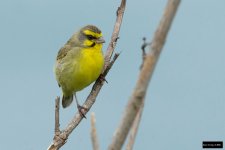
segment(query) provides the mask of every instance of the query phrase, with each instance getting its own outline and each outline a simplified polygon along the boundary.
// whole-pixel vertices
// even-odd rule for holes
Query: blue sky
[[[154,73],[146,98],[146,103],[140,128],[134,148],[138,150],[145,149],[163,150],[168,149],[181,150],[199,150],[203,140],[225,140],[225,122],[224,118],[225,108],[225,50],[225,17],[224,13],[225,7],[225,0],[214,1],[206,0],[183,0],[181,3]],[[0,148],[8,150],[12,149],[31,150],[46,149],[52,140],[54,128],[54,99],[61,94],[54,77],[53,66],[57,52],[74,32],[84,25],[93,24],[99,27],[102,31],[106,40],[105,50],[110,39],[115,19],[115,13],[120,1],[88,0],[84,1],[72,0],[57,1],[49,0],[24,0],[16,1],[10,0],[6,1],[2,0],[0,6],[0,42],[0,49],[1,53],[0,66],[1,70],[0,77],[1,87],[0,115],[1,121]],[[122,53],[106,78],[109,83],[104,85],[91,111],[96,112],[97,126],[101,149],[106,149],[119,122],[124,108],[136,82],[141,62],[141,51],[142,37],[145,36],[150,42],[158,24],[167,0],[143,0],[141,1],[127,1],[127,5],[116,51]],[[85,120],[83,120],[70,137],[67,143],[61,150],[84,149],[91,149],[90,132],[90,112]],[[63,129],[76,111],[75,103],[67,109],[60,109],[61,128]],[[83,103],[91,88],[89,87],[77,94],[79,101]]]

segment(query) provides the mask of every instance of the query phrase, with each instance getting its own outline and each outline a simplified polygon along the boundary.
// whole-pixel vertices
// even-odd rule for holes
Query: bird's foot
[[[84,111],[88,111],[86,110],[88,109],[80,105],[77,105],[77,106],[79,113],[82,117],[86,119],[86,117],[84,113]]]
[[[104,74],[100,74],[99,79],[103,82],[104,80],[107,84],[109,82],[104,78],[106,77],[102,75]]]

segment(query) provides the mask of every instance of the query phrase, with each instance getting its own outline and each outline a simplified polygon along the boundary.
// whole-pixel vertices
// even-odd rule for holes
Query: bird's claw
[[[86,119],[86,117],[84,113],[84,111],[88,111],[86,110],[88,109],[80,105],[77,106],[77,107],[80,115],[84,118]]]
[[[108,85],[108,82],[103,75],[104,74],[100,74],[99,78],[102,82],[105,81]]]

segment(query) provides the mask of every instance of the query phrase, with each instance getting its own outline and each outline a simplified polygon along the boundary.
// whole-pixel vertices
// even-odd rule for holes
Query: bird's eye
[[[87,35],[87,37],[89,40],[93,40],[95,38],[91,35]]]

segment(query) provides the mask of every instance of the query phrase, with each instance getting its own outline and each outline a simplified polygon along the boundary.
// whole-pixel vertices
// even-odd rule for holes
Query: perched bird
[[[76,92],[80,91],[89,85],[97,79],[100,75],[102,71],[104,63],[104,58],[102,50],[102,46],[105,41],[103,38],[102,33],[96,26],[91,25],[87,25],[74,34],[72,36],[67,42],[59,51],[57,56],[55,65],[54,70],[57,81],[62,90],[63,95],[62,100],[62,104],[63,108],[68,107],[72,103],[73,99],[73,94],[75,97],[77,106],[80,113],[83,117],[85,117],[82,113],[81,109],[86,109],[80,106],[76,97]]]

